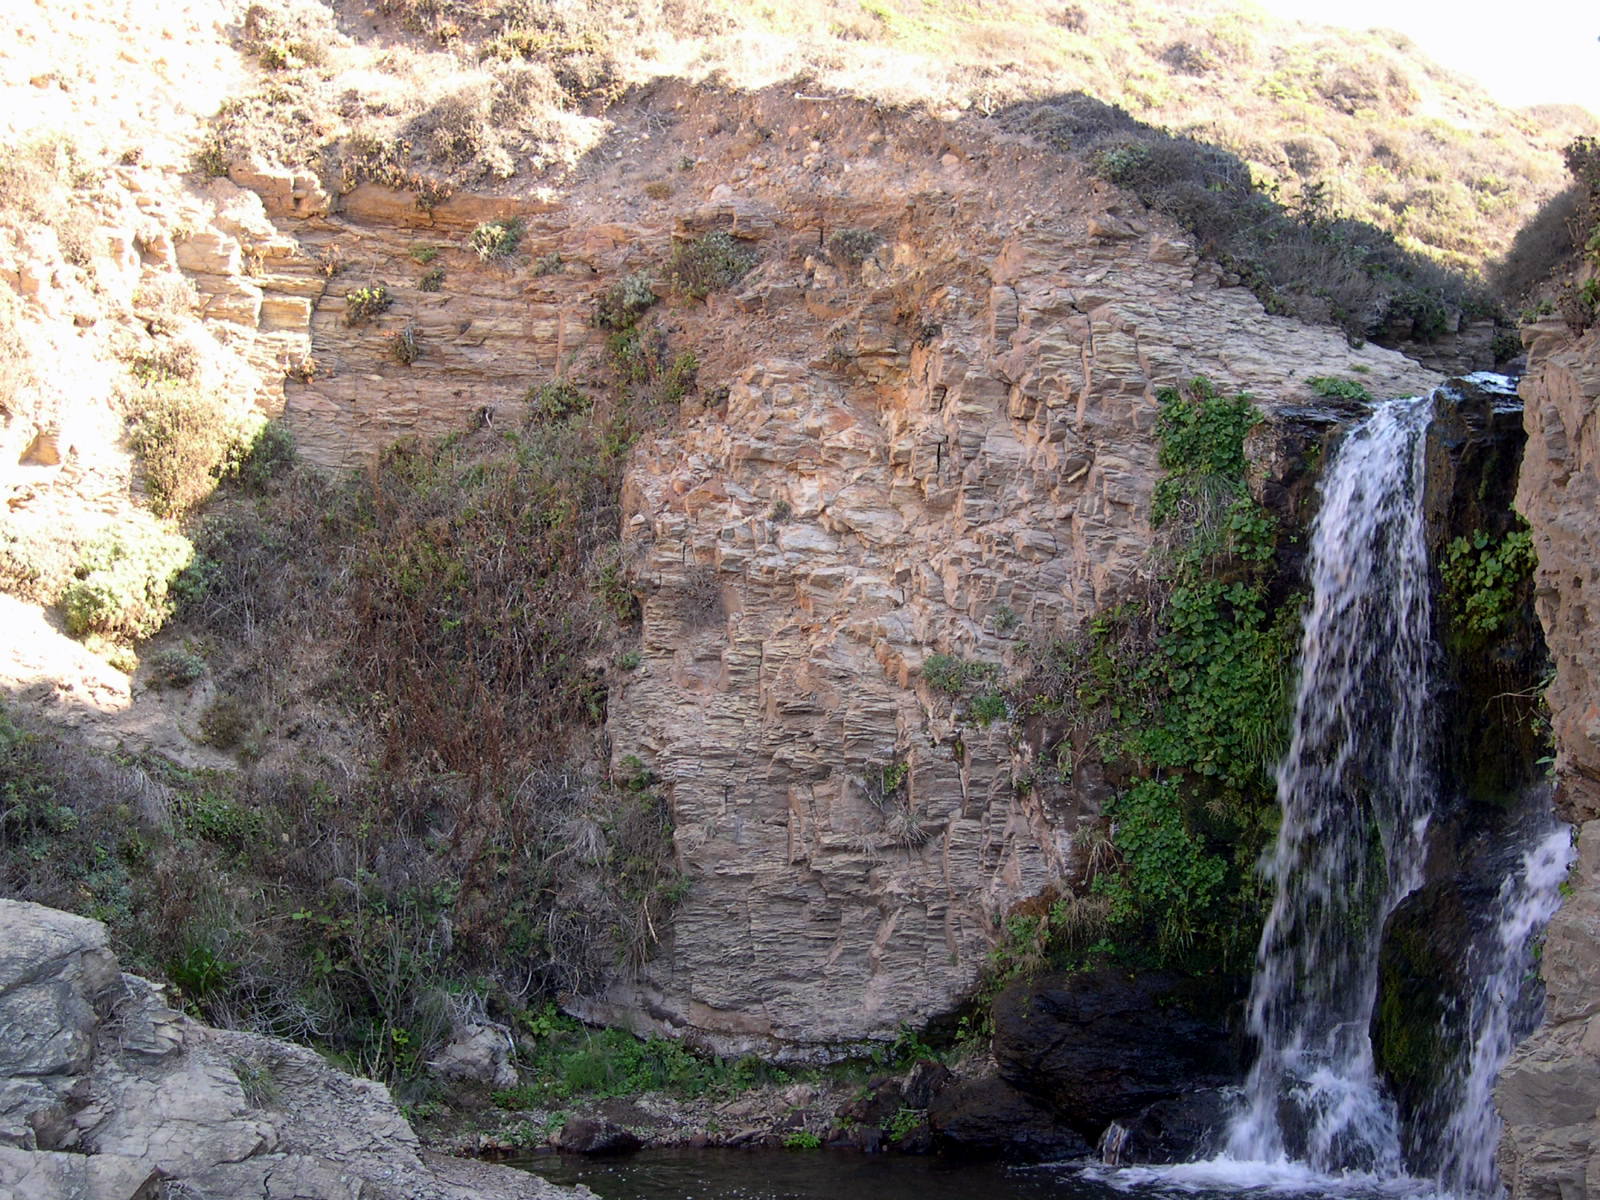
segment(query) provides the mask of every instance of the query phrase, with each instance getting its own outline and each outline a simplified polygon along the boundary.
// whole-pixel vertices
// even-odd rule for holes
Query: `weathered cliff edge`
[[[39,1200],[152,1200],[163,1181],[184,1185],[183,1195],[316,1197],[339,1200],[550,1200],[591,1194],[557,1187],[523,1172],[425,1153],[383,1085],[339,1072],[310,1050],[257,1035],[208,1028],[167,1007],[154,984],[119,972],[103,924],[38,905],[0,899],[0,1194]]]
[[[980,122],[953,123],[779,89],[747,96],[660,84],[611,111],[616,128],[563,187],[527,197],[458,195],[430,210],[374,184],[332,197],[309,175],[234,167],[205,187],[204,208],[129,277],[179,268],[194,281],[206,320],[272,381],[257,402],[283,414],[308,460],[358,467],[396,438],[515,423],[529,387],[557,378],[600,389],[607,376],[607,332],[590,324],[595,296],[631,273],[648,273],[664,294],[673,245],[720,229],[759,257],[736,287],[698,301],[671,297],[645,315],[648,336],[697,359],[699,391],[635,449],[624,490],[625,568],[642,605],[638,669],[621,673],[609,699],[608,733],[618,759],[634,754],[661,779],[672,804],[677,855],[688,886],[653,962],[572,1006],[585,1016],[691,1036],[718,1050],[818,1056],[951,1010],[973,989],[1007,910],[1076,868],[1073,832],[1097,815],[1103,788],[1083,771],[1069,785],[1035,764],[1006,721],[979,729],[921,681],[920,666],[936,651],[1016,667],[1034,639],[1065,634],[1136,585],[1149,567],[1157,389],[1199,375],[1252,394],[1270,417],[1254,449],[1273,459],[1275,416],[1315,400],[1308,377],[1344,376],[1383,396],[1419,393],[1439,378],[1403,356],[1269,313],[1197,256],[1178,230],[1066,159]],[[484,263],[467,243],[475,224],[494,217],[524,223],[517,255]],[[347,294],[383,282],[393,305],[370,322],[348,323]],[[47,519],[52,488],[70,486],[71,457],[28,503]],[[875,797],[868,781],[903,765],[905,788]],[[419,357],[398,360],[393,339],[409,330]]]
[[[1559,321],[1546,321],[1526,332],[1530,367],[1521,384],[1528,438],[1516,504],[1532,526],[1539,561],[1535,602],[1556,671],[1547,696],[1556,744],[1556,803],[1559,814],[1578,826],[1578,858],[1570,877],[1570,894],[1548,928],[1541,965],[1548,994],[1544,1025],[1517,1049],[1502,1072],[1495,1097],[1507,1126],[1501,1145],[1501,1171],[1512,1198],[1559,1196],[1565,1200],[1600,1194],[1600,818],[1600,640],[1595,637],[1595,596],[1600,577],[1600,414],[1600,331],[1574,340]]]
[[[431,212],[368,184],[337,203],[302,180],[235,168],[234,183],[258,193],[288,251],[251,279],[264,315],[294,303],[317,368],[286,384],[286,417],[306,455],[327,465],[362,463],[396,435],[447,432],[517,404],[526,387],[558,375],[583,383],[603,365],[605,334],[588,323],[594,296],[632,271],[664,280],[673,244],[720,229],[757,254],[759,264],[732,291],[654,309],[646,323],[698,359],[700,398],[636,447],[624,488],[625,569],[643,604],[639,662],[610,695],[608,729],[618,759],[636,754],[668,791],[687,891],[653,961],[571,1006],[586,1017],[689,1036],[720,1051],[815,1057],[950,1011],[972,991],[1008,908],[1074,870],[1073,830],[1099,812],[1094,781],[1050,782],[1003,722],[979,729],[921,681],[920,666],[935,651],[1015,666],[1033,638],[1064,634],[1135,585],[1148,568],[1157,389],[1199,375],[1252,394],[1269,414],[1312,401],[1309,376],[1360,378],[1376,395],[1416,394],[1439,378],[1402,356],[1267,313],[1246,289],[1226,286],[1176,230],[1066,159],[994,132],[780,91],[742,96],[663,87],[616,113],[620,128],[568,191],[534,200],[455,198]],[[493,215],[525,222],[519,257],[485,266],[463,246],[472,223]],[[344,322],[343,290],[381,279],[395,305],[367,326]],[[410,285],[418,242],[437,247],[447,284],[435,294]],[[404,366],[386,352],[394,331],[411,327],[425,353]],[[873,794],[869,781],[903,765],[905,784],[892,798]],[[238,251],[222,238],[213,255],[224,266]],[[229,271],[198,275],[203,297]],[[339,262],[335,286],[318,265]]]

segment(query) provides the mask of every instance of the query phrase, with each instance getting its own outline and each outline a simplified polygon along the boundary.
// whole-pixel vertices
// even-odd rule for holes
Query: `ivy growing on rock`
[[[1162,392],[1157,426],[1164,477],[1154,491],[1152,517],[1159,539],[1153,574],[1144,593],[1100,613],[1079,636],[1046,647],[1016,697],[1019,708],[1044,718],[1062,734],[1045,752],[1069,774],[1088,756],[1118,785],[1104,806],[1109,852],[1092,865],[1090,891],[1107,899],[1105,938],[1087,943],[1125,960],[1196,970],[1245,967],[1259,931],[1265,894],[1253,869],[1275,826],[1276,806],[1271,769],[1284,745],[1299,605],[1274,596],[1278,521],[1248,492],[1244,440],[1260,416],[1247,395],[1224,395],[1202,378]]]

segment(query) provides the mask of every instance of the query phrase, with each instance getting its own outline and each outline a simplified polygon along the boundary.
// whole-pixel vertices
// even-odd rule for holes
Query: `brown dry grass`
[[[230,151],[322,164],[362,158],[349,150],[353,134],[391,147],[390,182],[437,174],[461,183],[526,187],[574,166],[604,130],[600,115],[624,84],[672,74],[755,88],[790,79],[882,103],[922,107],[945,115],[984,114],[1081,90],[1139,119],[1226,149],[1247,165],[1256,184],[1290,202],[1314,187],[1337,213],[1389,230],[1401,246],[1472,274],[1506,250],[1515,231],[1563,182],[1559,149],[1575,135],[1598,128],[1593,117],[1570,108],[1509,111],[1476,85],[1426,62],[1404,38],[1380,32],[1350,33],[1283,22],[1221,0],[1153,0],[1067,7],[1038,0],[1004,0],[977,8],[950,0],[825,0],[807,5],[736,4],[729,0],[595,0],[387,0],[374,11],[351,0],[334,0],[340,32],[318,34],[318,62],[271,70],[266,85],[224,116]],[[304,28],[306,0],[276,26]]]

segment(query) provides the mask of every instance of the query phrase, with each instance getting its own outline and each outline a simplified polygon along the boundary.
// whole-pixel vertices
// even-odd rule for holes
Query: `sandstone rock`
[[[37,905],[0,899],[0,1078],[34,1078],[80,1074],[90,1063],[100,1012],[120,979],[102,924]]]
[[[1592,330],[1575,342],[1549,323],[1534,327],[1528,339],[1530,368],[1519,385],[1528,437],[1516,505],[1531,524],[1538,561],[1536,606],[1556,670],[1548,695],[1557,747],[1558,807],[1576,821],[1600,816],[1600,645],[1594,638],[1596,591],[1600,586],[1600,562],[1592,551],[1600,538],[1600,427],[1595,416],[1600,400],[1600,330]]]
[[[27,1200],[150,1200],[158,1181],[168,1181],[183,1194],[369,1200],[540,1200],[575,1194],[521,1172],[424,1159],[414,1134],[381,1084],[340,1073],[312,1051],[258,1035],[209,1029],[168,1008],[147,981],[118,975],[101,924],[18,901],[0,902],[0,1189]]]
[[[0,1145],[0,1194],[28,1200],[157,1200],[161,1175],[145,1161],[114,1155],[86,1155],[54,1152],[29,1152]]]
[[[1544,1024],[1513,1053],[1500,1076],[1495,1099],[1505,1122],[1498,1162],[1511,1200],[1558,1195],[1567,1200],[1600,1195],[1600,979],[1600,821],[1600,642],[1595,639],[1594,593],[1600,582],[1600,421],[1600,329],[1575,340],[1560,322],[1546,320],[1523,331],[1530,363],[1520,386],[1528,440],[1515,504],[1531,525],[1538,559],[1535,604],[1556,671],[1547,693],[1556,745],[1556,805],[1561,816],[1581,824],[1568,896],[1547,930],[1541,969],[1548,995]]]
[[[507,1088],[515,1085],[519,1077],[510,1061],[512,1046],[511,1034],[507,1026],[492,1022],[459,1024],[452,1032],[450,1040],[428,1065],[437,1077],[449,1083],[476,1085],[480,1088]]]

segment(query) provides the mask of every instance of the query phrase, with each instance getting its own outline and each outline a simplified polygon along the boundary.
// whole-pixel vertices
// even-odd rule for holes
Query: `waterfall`
[[[1495,908],[1497,918],[1469,955],[1469,972],[1477,983],[1469,1002],[1467,1026],[1470,1049],[1460,1069],[1439,1098],[1441,1160],[1438,1179],[1455,1195],[1491,1194],[1498,1186],[1494,1157],[1503,1125],[1493,1104],[1493,1090],[1499,1070],[1518,1041],[1532,1030],[1542,1017],[1542,988],[1526,988],[1532,962],[1531,940],[1544,929],[1560,904],[1560,888],[1575,855],[1569,827],[1553,823],[1546,811],[1523,840],[1532,842],[1499,887]]]
[[[1229,1156],[1256,1161],[1294,1158],[1318,1170],[1401,1174],[1398,1119],[1376,1076],[1368,1030],[1375,993],[1379,942],[1385,917],[1420,880],[1426,827],[1437,788],[1430,769],[1430,693],[1434,661],[1427,552],[1421,502],[1424,442],[1432,397],[1386,402],[1348,436],[1327,469],[1311,545],[1312,604],[1305,623],[1291,747],[1277,774],[1282,821],[1269,874],[1277,890],[1261,941],[1248,1016],[1261,1050],[1246,1087],[1246,1105],[1229,1134]]]
[[[1426,1173],[1440,1190],[1458,1196],[1493,1196],[1499,1189],[1494,1160],[1501,1125],[1493,1104],[1494,1079],[1516,1042],[1538,1023],[1542,989],[1530,987],[1533,940],[1554,913],[1572,854],[1569,829],[1553,821],[1546,787],[1532,788],[1511,806],[1522,814],[1486,865],[1503,880],[1463,953],[1470,989],[1447,1006],[1450,1035],[1464,1046],[1458,1062],[1441,1065],[1441,1084],[1424,1108],[1425,1146],[1411,1140],[1417,1162],[1405,1162],[1398,1114],[1377,1073],[1369,1034],[1385,919],[1422,880],[1428,827],[1441,789],[1431,767],[1435,749],[1432,722],[1435,656],[1422,499],[1425,440],[1434,398],[1388,401],[1351,432],[1326,470],[1309,556],[1313,598],[1305,623],[1291,746],[1277,773],[1282,822],[1269,874],[1276,894],[1261,940],[1248,1011],[1249,1027],[1261,1046],[1228,1137],[1227,1158],[1240,1163],[1301,1163],[1322,1175],[1354,1173],[1388,1179]]]

